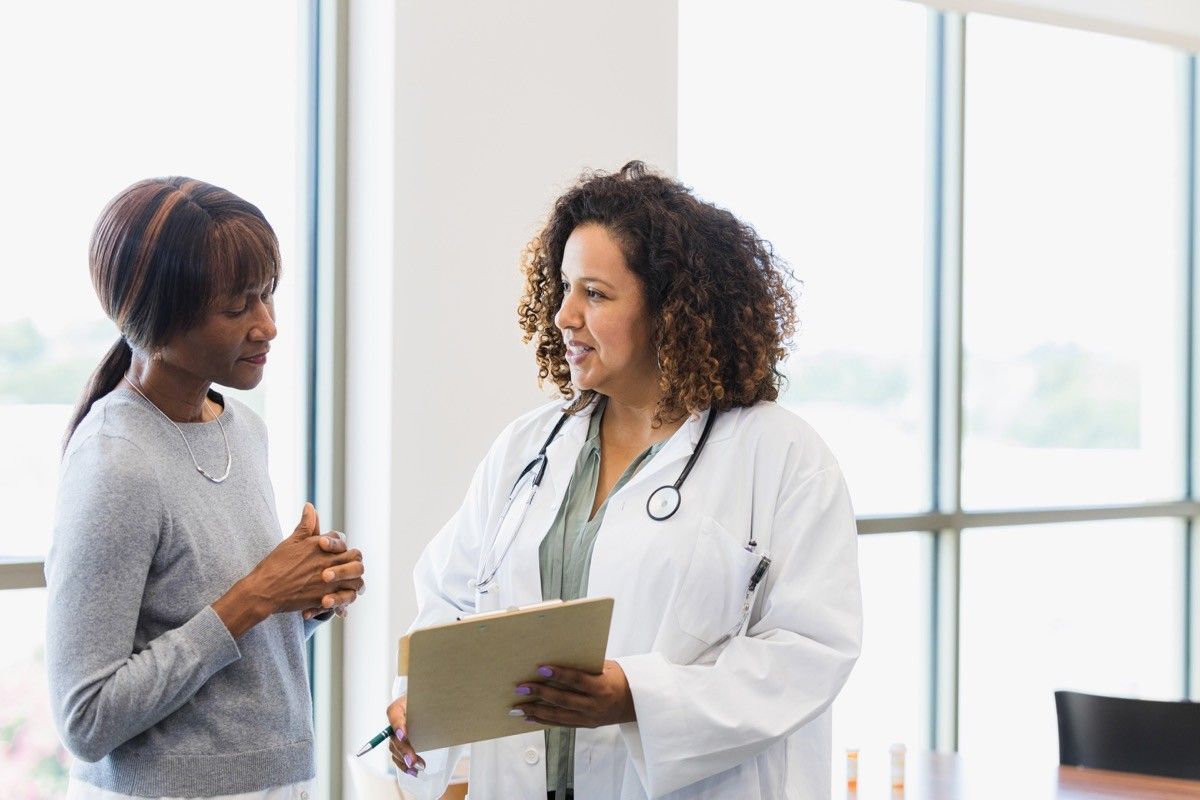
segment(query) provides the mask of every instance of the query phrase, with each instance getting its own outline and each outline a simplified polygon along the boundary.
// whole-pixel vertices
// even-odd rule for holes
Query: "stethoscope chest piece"
[[[680,491],[673,485],[664,485],[655,490],[647,500],[647,514],[656,521],[663,521],[674,515],[679,509],[681,502]]]

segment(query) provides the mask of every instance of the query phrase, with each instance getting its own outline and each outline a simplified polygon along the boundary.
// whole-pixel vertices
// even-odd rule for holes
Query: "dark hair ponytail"
[[[87,414],[96,400],[106,395],[115,388],[129,369],[132,359],[132,350],[122,335],[109,349],[99,365],[92,374],[72,414],[63,443],[64,449],[75,429]]]
[[[92,375],[74,411],[65,436],[64,447],[96,401],[115,389],[130,367],[134,350],[153,351],[162,348],[175,336],[201,323],[216,300],[277,280],[281,269],[277,237],[259,209],[226,190],[185,176],[140,180],[116,196],[103,210],[94,228],[89,249],[89,264],[92,282],[104,311],[122,334]]]

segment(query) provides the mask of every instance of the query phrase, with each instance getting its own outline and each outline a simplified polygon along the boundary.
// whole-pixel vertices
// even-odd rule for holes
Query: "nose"
[[[277,329],[275,323],[275,314],[272,302],[263,302],[260,299],[253,324],[248,337],[254,341],[268,342],[277,337]]]
[[[563,297],[559,308],[554,317],[554,324],[561,331],[581,327],[582,321],[578,303],[574,299],[574,292],[566,292]]]

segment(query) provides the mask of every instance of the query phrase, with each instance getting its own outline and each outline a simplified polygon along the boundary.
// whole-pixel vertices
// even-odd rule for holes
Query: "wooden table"
[[[961,754],[917,752],[907,754],[904,790],[893,791],[890,785],[890,764],[886,752],[872,758],[865,754],[860,756],[858,791],[850,791],[846,786],[844,768],[836,769],[832,797],[848,800],[985,800],[991,798],[1014,800],[1178,800],[1184,798],[1200,798],[1200,781],[1194,781],[1048,764],[1034,766],[994,759],[984,760]]]
[[[1200,799],[1200,781],[1195,781],[1053,765],[1029,766],[992,760],[986,761],[955,753],[908,753],[904,790],[893,790],[890,785],[890,764],[887,753],[865,754],[860,758],[858,791],[850,791],[845,784],[844,764],[836,766],[832,795],[835,800],[1044,800],[1167,800]],[[465,784],[450,787],[442,800],[459,800],[466,792]]]

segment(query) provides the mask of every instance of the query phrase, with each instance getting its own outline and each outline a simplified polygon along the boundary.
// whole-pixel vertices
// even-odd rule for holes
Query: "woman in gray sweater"
[[[90,270],[101,304],[123,334],[94,373],[71,422],[62,463],[54,539],[46,565],[49,605],[46,659],[57,727],[67,746],[77,757],[68,794],[71,800],[165,797],[306,800],[314,773],[312,719],[304,642],[320,620],[351,603],[363,585],[361,555],[335,534],[321,534],[314,508],[307,504],[295,532],[282,540],[268,473],[266,426],[249,408],[210,389],[213,383],[246,390],[260,383],[275,328],[272,296],[281,267],[276,237],[259,209],[224,190],[186,177],[139,181],[109,203],[96,225],[90,248]]]

